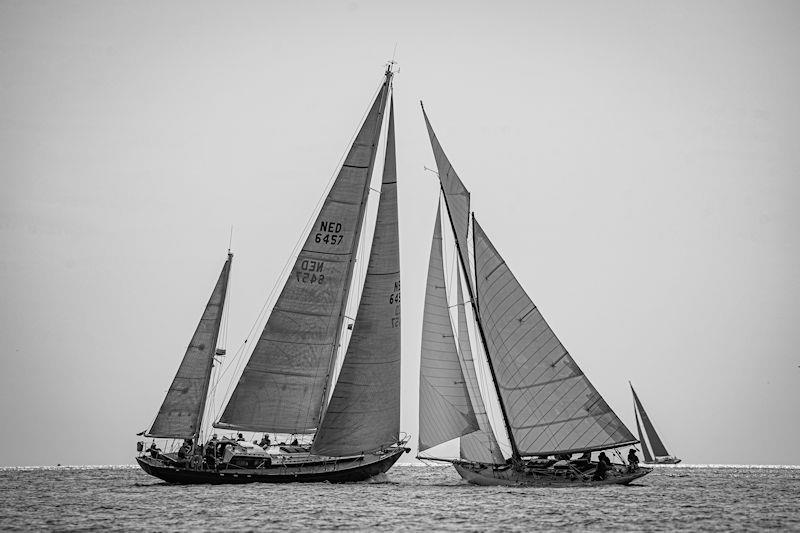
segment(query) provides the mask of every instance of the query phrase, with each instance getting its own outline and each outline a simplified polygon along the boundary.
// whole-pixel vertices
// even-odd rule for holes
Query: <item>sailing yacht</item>
[[[233,392],[213,428],[220,430],[314,436],[311,445],[246,443],[243,438],[218,438],[211,428],[202,428],[232,258],[230,253],[173,382],[151,427],[141,434],[151,438],[184,439],[184,446],[177,453],[163,453],[154,445],[148,450],[140,441],[137,462],[146,473],[173,483],[326,482],[360,481],[388,470],[407,449],[399,430],[400,390],[400,281],[393,102],[391,97],[393,72],[389,64],[382,85],[332,185]],[[387,105],[389,112],[381,188],[371,248],[355,321],[345,315],[351,292],[361,233]],[[336,380],[334,375],[344,331],[351,332]]]
[[[441,192],[431,247],[423,319],[421,350],[419,412],[419,459],[450,462],[465,481],[480,485],[563,486],[606,484],[626,484],[652,471],[648,468],[608,460],[604,451],[632,445],[638,442],[586,377],[545,320],[470,210],[470,195],[445,154],[423,107],[423,114],[437,166]],[[459,267],[450,291],[455,291],[456,320],[452,320],[443,263],[443,210],[447,217]],[[459,437],[459,458],[440,458],[423,454],[426,450]],[[478,378],[470,337],[470,322],[484,357],[484,379]],[[489,415],[498,411],[510,451],[501,448]],[[471,233],[474,263],[469,262],[468,237]],[[497,409],[487,409],[487,401],[496,400]],[[602,452],[597,461],[592,461],[592,452]]]
[[[645,464],[677,464],[681,462],[681,459],[670,455],[654,427],[650,418],[644,409],[631,383],[629,382],[633,397],[634,403],[634,411],[637,430],[642,449]],[[640,424],[640,417],[648,440],[650,444],[649,449]]]

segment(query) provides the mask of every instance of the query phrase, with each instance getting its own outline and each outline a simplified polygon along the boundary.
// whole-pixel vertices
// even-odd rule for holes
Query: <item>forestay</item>
[[[377,449],[397,442],[399,438],[400,410],[400,280],[398,218],[393,104],[390,109],[386,151],[381,190],[372,247],[360,302],[352,334],[336,385],[311,449],[312,454],[332,456],[344,456]]]
[[[507,412],[511,429],[521,455],[552,454],[601,449],[635,443],[635,439],[588,380],[558,339],[476,221],[473,229],[479,314],[486,334],[487,347]]]
[[[504,464],[505,460],[501,452],[486,411],[485,405],[482,398],[470,341],[464,299],[460,281],[456,280],[457,292],[458,340],[460,359],[469,395],[478,425],[478,430],[469,434],[462,436],[460,440],[460,458],[467,460],[486,463]]]
[[[442,253],[441,209],[438,209],[430,253],[423,319],[420,371],[419,425],[419,450],[421,451],[474,431],[479,428],[469,397],[458,354],[449,313],[446,293]]]
[[[460,257],[469,273],[471,269],[468,259],[468,234],[470,211],[470,194],[456,173],[445,153],[433,130],[423,106],[422,110],[435,159],[442,190],[444,194],[450,218],[454,227],[455,236]]]
[[[349,287],[351,264],[356,246],[380,132],[391,77],[389,73],[362,126],[317,217],[237,385],[216,427],[255,431],[294,433],[310,432],[317,427],[324,399],[330,367],[341,324],[341,312]]]
[[[233,254],[229,254],[174,379],[169,389],[153,424],[145,436],[160,438],[193,438],[199,434],[204,409],[223,311]]]

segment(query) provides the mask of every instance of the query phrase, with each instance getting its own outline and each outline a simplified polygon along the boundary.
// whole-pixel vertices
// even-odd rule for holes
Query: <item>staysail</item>
[[[458,340],[460,359],[469,395],[479,428],[478,430],[469,434],[462,436],[460,440],[460,458],[467,460],[486,463],[504,464],[505,460],[501,452],[486,411],[485,405],[482,398],[475,367],[469,335],[464,299],[460,281],[457,281]]]
[[[462,371],[450,318],[446,293],[442,251],[441,210],[438,208],[430,254],[423,318],[420,371],[419,424],[419,451],[424,450],[479,429]]]
[[[634,410],[637,432],[641,446],[645,462],[652,462],[653,459],[648,448],[648,446],[644,438],[640,424],[638,410],[635,404]]]
[[[215,286],[169,390],[150,429],[145,435],[154,438],[193,438],[198,437],[204,411],[220,326],[222,321],[224,305],[233,255],[229,253]]]
[[[643,407],[636,393],[631,384],[630,386],[632,391],[635,403],[641,416],[642,423],[650,444],[654,457],[664,457],[669,456],[665,446],[658,435],[649,417]]]
[[[470,194],[454,170],[433,130],[423,106],[422,110],[438,171],[438,174],[445,200],[454,229],[457,247],[460,257],[468,272],[470,267],[467,250],[470,209]]]
[[[602,449],[638,442],[592,385],[558,339],[479,225],[475,220],[473,230],[479,315],[485,331],[488,353],[493,363],[500,392],[507,409],[508,418],[520,455],[553,454]]]
[[[392,74],[387,70],[386,78],[352,146],[301,250],[252,354],[216,427],[263,432],[304,433],[313,431],[318,425],[333,358],[341,329],[342,310],[347,297],[358,240]]]
[[[372,247],[362,294],[352,334],[340,373],[321,425],[316,434],[311,450],[314,455],[345,456],[376,449],[397,442],[399,438],[400,412],[400,280],[398,220],[393,103],[390,108],[386,150],[381,190]]]

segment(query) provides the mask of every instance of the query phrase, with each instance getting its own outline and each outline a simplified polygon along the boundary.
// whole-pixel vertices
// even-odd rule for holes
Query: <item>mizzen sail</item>
[[[199,433],[204,411],[220,326],[222,319],[231,265],[233,256],[229,253],[215,286],[169,390],[150,429],[145,436],[157,438],[195,438]]]
[[[521,455],[551,454],[600,449],[631,444],[637,441],[592,385],[558,339],[477,222],[473,226],[479,318],[485,330],[489,356],[493,362],[499,388],[508,412],[509,423]]]
[[[373,242],[363,289],[353,331],[336,385],[311,449],[312,454],[332,456],[345,456],[376,449],[398,442],[400,419],[400,275],[397,197],[393,103],[390,110],[385,161]]]
[[[419,423],[419,451],[424,450],[479,429],[462,371],[449,313],[445,282],[442,252],[441,209],[438,209],[430,253],[423,319],[420,372]]]
[[[391,72],[387,72],[386,78],[328,194],[236,387],[220,419],[215,425],[222,428],[269,432],[304,433],[313,431],[317,427],[324,402],[332,361],[337,347],[342,318],[342,310],[347,297],[357,245],[391,79]]]

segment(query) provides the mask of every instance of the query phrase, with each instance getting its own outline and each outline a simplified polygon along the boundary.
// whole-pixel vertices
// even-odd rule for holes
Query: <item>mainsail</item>
[[[629,384],[633,394],[635,405],[641,415],[641,419],[651,447],[654,457],[664,457],[669,456],[665,446],[658,435],[649,417],[643,407],[635,391],[630,383]],[[642,442],[643,448],[645,448],[644,440],[640,438]],[[645,455],[645,459],[648,460],[647,455]]]
[[[460,258],[469,273],[470,264],[467,258],[468,235],[470,212],[470,194],[454,170],[433,130],[423,106],[422,110],[438,171],[439,179],[455,234],[456,244]],[[471,279],[466,282],[471,283]]]
[[[634,411],[637,431],[637,432],[642,449],[643,455],[646,462],[651,462],[653,459],[651,455],[646,442],[644,438],[640,424],[638,412],[635,405]]]
[[[313,454],[332,456],[353,455],[397,442],[399,438],[400,412],[400,275],[397,197],[393,103],[390,109],[386,151],[381,190],[372,247],[362,294],[352,334],[340,373],[321,425],[316,434],[311,450]]]
[[[419,451],[423,450],[480,429],[470,400],[458,354],[449,313],[445,284],[442,250],[441,209],[438,208],[430,253],[423,319],[420,371],[419,424]]]
[[[215,286],[169,390],[150,429],[144,435],[156,438],[195,438],[199,435],[217,343],[223,312],[233,254],[229,253]]]
[[[457,279],[458,340],[460,359],[469,395],[479,428],[478,430],[467,435],[462,436],[460,440],[460,457],[467,460],[485,463],[503,464],[505,460],[501,452],[486,411],[478,381],[470,341],[465,308],[466,304],[460,282]]]
[[[333,359],[337,348],[365,206],[392,75],[387,69],[386,78],[357,136],[321,209],[236,387],[216,427],[264,432],[305,433],[313,431],[318,425],[326,394]]]
[[[552,454],[601,449],[632,444],[637,441],[592,385],[558,339],[479,225],[475,220],[473,230],[476,270],[475,275],[480,319],[486,334],[488,355],[493,362],[500,393],[507,409],[508,419],[520,455]]]

